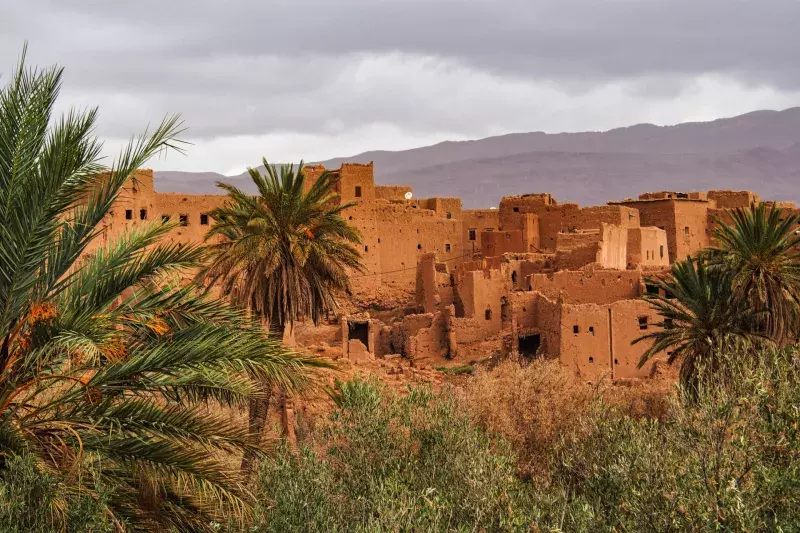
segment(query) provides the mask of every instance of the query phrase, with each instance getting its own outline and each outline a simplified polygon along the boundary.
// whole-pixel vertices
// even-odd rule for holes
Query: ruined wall
[[[656,227],[638,227],[636,228],[628,228],[627,261],[629,267],[633,267],[638,265],[647,266],[669,266],[669,253],[666,232]]]
[[[460,280],[457,280],[456,289],[463,308],[463,318],[475,318],[475,327],[486,335],[490,335],[500,331],[502,325],[501,318],[501,300],[509,293],[509,282],[503,276],[500,270],[490,270],[486,271],[472,271],[464,273]]]
[[[526,251],[523,244],[523,234],[521,230],[505,231],[483,232],[481,239],[482,244],[481,249],[482,256],[487,258],[501,256],[506,253],[522,253]]]
[[[672,262],[684,259],[689,255],[694,255],[701,249],[707,246],[709,242],[708,217],[708,209],[715,204],[699,200],[668,198],[670,199],[648,199],[637,201],[626,201],[622,203],[639,210],[641,226],[654,226],[666,231],[669,252],[668,257]],[[646,193],[651,195],[656,193]]]
[[[595,262],[603,268],[607,268],[624,270],[627,265],[627,241],[628,235],[627,228],[619,225],[612,225],[602,222],[601,236]]]
[[[613,343],[612,350],[613,378],[617,379],[650,377],[656,361],[663,360],[667,356],[663,353],[656,356],[641,368],[637,368],[639,361],[644,353],[652,344],[650,340],[631,345],[633,341],[643,335],[651,333],[659,328],[653,324],[661,322],[661,317],[651,307],[648,303],[642,300],[625,300],[610,304]]]
[[[561,271],[545,274],[534,274],[529,277],[529,284],[530,290],[539,292],[552,300],[556,300],[561,296],[567,303],[580,304],[588,303],[603,304],[625,299],[638,298],[641,294],[642,273],[638,271],[627,271],[588,269],[573,271]]]
[[[461,212],[462,232],[462,246],[465,253],[477,254],[481,252],[482,244],[481,235],[484,230],[496,231],[500,228],[499,211],[495,209],[483,209],[481,210],[464,210]]]
[[[406,202],[405,195],[412,192],[412,186],[395,185],[375,185],[375,196],[376,200],[399,201]]]
[[[716,207],[721,209],[740,208],[748,208],[752,204],[756,204],[760,203],[760,198],[758,194],[750,191],[713,190],[707,192],[708,198],[716,203]]]

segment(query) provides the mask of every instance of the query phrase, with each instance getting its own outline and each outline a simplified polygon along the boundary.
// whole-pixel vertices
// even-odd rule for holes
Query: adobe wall
[[[721,209],[740,208],[748,208],[752,204],[760,204],[760,198],[758,194],[750,191],[713,190],[708,190],[708,199],[715,201],[716,207]]]
[[[627,266],[627,243],[628,233],[626,227],[617,225],[611,225],[601,221],[602,228],[601,231],[601,239],[595,262],[603,268],[608,268],[624,270]]]
[[[610,305],[613,343],[612,350],[613,378],[616,379],[648,377],[652,375],[656,362],[665,358],[665,354],[659,354],[640,369],[637,366],[643,354],[653,343],[648,340],[632,345],[633,341],[641,336],[660,329],[656,324],[662,320],[658,313],[645,301],[639,300],[627,300],[616,302]],[[645,316],[646,323],[639,322]]]
[[[643,300],[623,300],[606,305],[586,304],[563,304],[561,311],[561,344],[560,359],[563,364],[573,369],[582,378],[594,381],[606,377],[614,379],[651,377],[656,361],[665,358],[665,354],[659,354],[640,369],[636,366],[649,345],[647,340],[633,345],[634,340],[654,330],[659,319],[658,314]]]
[[[713,203],[701,200],[667,198],[669,199],[650,199],[623,201],[622,204],[638,209],[639,213],[641,226],[654,226],[666,231],[670,262],[685,259],[689,254],[694,255],[709,243],[708,209],[714,207]],[[645,193],[650,196],[655,193]]]
[[[488,230],[495,231],[500,228],[499,211],[495,209],[482,209],[480,210],[462,210],[461,215],[462,226],[463,232],[462,245],[464,252],[473,254],[480,253],[482,245],[481,233]]]
[[[405,195],[413,192],[411,186],[395,185],[375,185],[375,196],[376,200],[401,201],[406,202]]]
[[[496,257],[501,256],[506,253],[522,253],[526,251],[523,244],[523,232],[520,230],[512,230],[508,231],[503,231],[483,232],[481,236],[481,253],[483,257]]]
[[[351,163],[343,163],[338,171],[340,177],[339,188],[342,203],[357,202],[373,202],[376,198],[373,162],[367,164]]]
[[[538,291],[551,300],[557,300],[560,296],[566,303],[581,304],[591,303],[604,304],[625,299],[637,298],[641,296],[642,273],[638,271],[628,271],[587,269],[572,271],[567,270],[544,274],[534,274],[529,277],[529,286],[531,291]]]
[[[509,283],[499,270],[489,270],[487,271],[474,271],[466,272],[461,279],[457,281],[456,289],[463,307],[463,318],[475,318],[474,324],[476,328],[487,336],[499,332],[502,326],[501,315],[501,299],[509,293]]]
[[[670,262],[667,238],[665,231],[655,227],[639,227],[635,228],[628,228],[627,259],[628,266],[632,268],[638,265],[645,266],[668,266]]]
[[[611,225],[601,222],[601,230],[578,230],[568,233],[560,233],[557,238],[556,263],[559,270],[575,270],[590,264],[595,264],[603,268],[623,269],[627,268],[627,228],[620,226]]]

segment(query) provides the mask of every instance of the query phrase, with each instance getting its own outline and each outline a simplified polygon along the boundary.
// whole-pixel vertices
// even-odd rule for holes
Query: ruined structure
[[[717,220],[728,220],[730,210],[760,202],[758,195],[745,191],[657,192],[589,208],[570,203],[560,204],[549,193],[503,197],[498,209],[463,210],[459,198],[410,199],[410,186],[375,186],[371,164],[344,164],[336,171],[341,202],[354,203],[342,213],[363,235],[362,255],[366,271],[355,276],[352,284],[358,296],[367,301],[383,290],[397,290],[410,298],[402,308],[338,316],[338,335],[330,342],[341,342],[343,356],[351,359],[384,357],[397,354],[417,364],[490,352],[521,359],[541,357],[558,358],[586,380],[639,378],[653,375],[659,356],[640,369],[638,363],[648,344],[631,342],[659,327],[659,318],[640,297],[655,288],[646,284],[646,276],[666,273],[671,262],[693,255],[710,244]],[[226,201],[223,195],[168,194],[155,192],[152,171],[141,171],[103,224],[103,240],[148,220],[176,220],[179,224],[169,237],[180,243],[202,242],[211,222],[209,212]],[[305,167],[308,188],[326,170],[320,165]],[[794,204],[782,203],[780,207],[794,209]]]

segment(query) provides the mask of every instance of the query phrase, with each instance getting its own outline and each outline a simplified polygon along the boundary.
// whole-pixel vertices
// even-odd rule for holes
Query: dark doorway
[[[521,334],[518,339],[519,342],[518,347],[520,356],[527,358],[534,358],[541,344],[541,337],[539,333],[522,336]]]
[[[369,349],[369,344],[368,340],[369,334],[368,322],[348,322],[348,340],[356,339],[362,342],[365,348]]]

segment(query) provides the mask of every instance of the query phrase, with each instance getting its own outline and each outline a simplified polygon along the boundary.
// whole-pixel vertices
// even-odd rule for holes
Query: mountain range
[[[541,132],[517,133],[469,141],[448,142],[402,151],[374,151],[320,162],[328,168],[337,168],[343,162],[375,162],[375,183],[412,185],[416,197],[453,196],[461,198],[466,209],[496,206],[502,196],[535,192],[550,192],[561,202],[573,201],[587,206],[638,195],[643,192],[665,190],[683,191],[716,189],[753,190],[763,198],[800,201],[800,107],[779,111],[757,111],[730,118],[665,126],[641,124],[606,131],[550,134]],[[226,181],[252,191],[247,174],[227,176],[211,172],[156,171],[156,188],[161,192],[216,193],[215,181]]]

